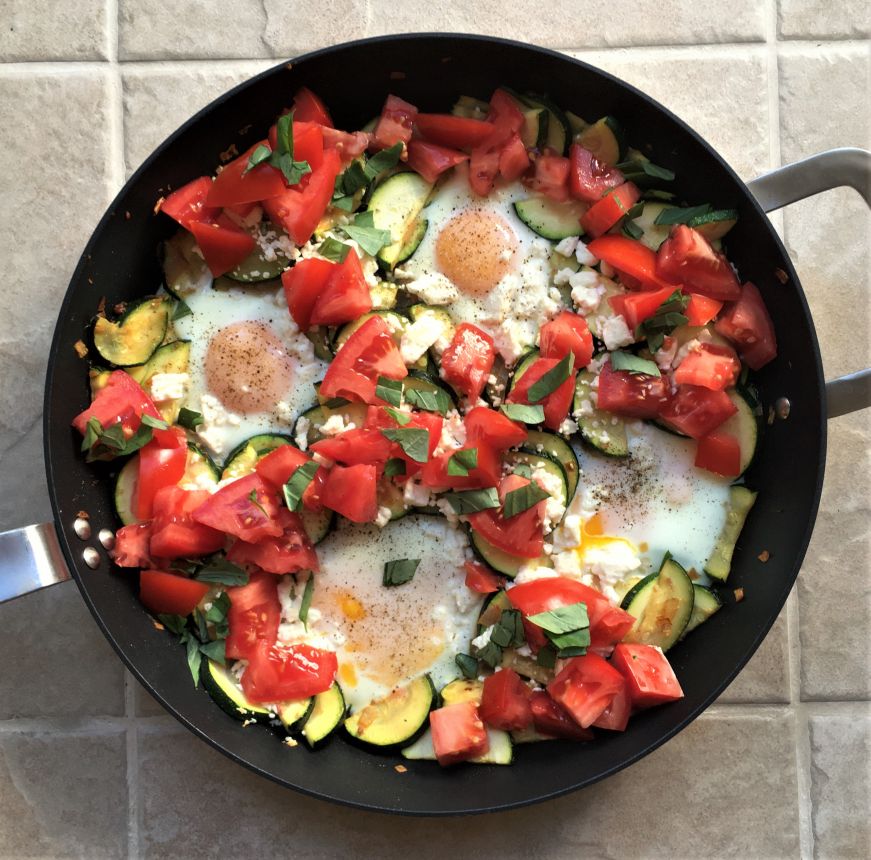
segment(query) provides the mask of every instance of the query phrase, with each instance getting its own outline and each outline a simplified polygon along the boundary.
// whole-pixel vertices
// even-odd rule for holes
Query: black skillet
[[[45,450],[47,474],[62,559],[50,527],[33,527],[3,536],[0,553],[8,563],[19,557],[19,574],[42,575],[42,584],[64,577],[64,559],[98,624],[127,666],[163,705],[196,734],[233,759],[270,779],[314,796],[356,806],[399,813],[440,815],[504,809],[553,797],[600,780],[646,755],[693,720],[720,694],[756,650],[784,603],[808,546],[820,495],[826,446],[826,396],[818,345],[805,298],[786,252],[753,194],[707,143],[661,105],[608,74],[554,52],[508,41],[473,36],[424,34],[378,38],[328,48],[273,68],[211,103],[162,144],[127,183],[97,227],[74,274],[61,309],[51,350],[45,396]],[[637,715],[625,733],[604,733],[593,743],[575,746],[558,741],[519,747],[514,767],[465,766],[445,770],[432,763],[408,763],[405,775],[394,772],[395,759],[370,754],[337,738],[322,752],[286,748],[270,731],[241,728],[192,685],[183,652],[167,633],[158,632],[136,598],[135,577],[114,570],[98,539],[100,529],[116,527],[107,468],[85,464],[69,420],[88,404],[86,368],[73,351],[102,295],[119,302],[152,292],[162,283],[155,248],[175,229],[171,220],[152,214],[156,199],[194,177],[212,172],[231,144],[240,152],[259,139],[301,84],[313,88],[329,106],[340,128],[358,128],[378,112],[389,91],[427,111],[446,112],[460,93],[487,99],[497,85],[548,93],[555,103],[589,118],[613,113],[625,125],[628,140],[677,173],[675,189],[683,199],[739,209],[740,219],[728,239],[729,256],[744,277],[758,284],[777,327],[779,357],[755,377],[765,406],[789,417],[769,426],[746,482],[762,491],[738,545],[729,587],[745,589],[746,600],[719,613],[669,654],[686,694],[682,701]],[[834,184],[861,184],[862,153],[841,151],[788,179],[789,190],[783,190],[780,176],[765,177],[753,191],[772,208]],[[848,401],[835,414],[857,407],[856,379],[846,385]],[[1,598],[28,590],[27,584],[13,584],[11,572]],[[756,558],[763,549],[772,557],[764,567]],[[82,510],[90,516],[87,524],[75,521]]]

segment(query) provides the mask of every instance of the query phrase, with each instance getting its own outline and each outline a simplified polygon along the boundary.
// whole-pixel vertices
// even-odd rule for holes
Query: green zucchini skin
[[[301,728],[301,734],[310,748],[315,749],[324,744],[334,733],[344,720],[347,709],[343,693],[339,684],[334,682],[330,689],[315,696],[313,700],[313,706]]]
[[[521,200],[513,204],[514,212],[520,220],[541,237],[553,241],[557,241],[569,237],[582,235],[584,231],[579,220],[582,213],[579,207],[569,204],[558,203],[543,197]]]
[[[229,671],[221,665],[210,659],[204,659],[201,663],[200,677],[204,687],[216,704],[230,716],[237,720],[244,722],[251,720],[268,725],[272,719],[268,710],[260,706],[249,702]]]
[[[573,411],[576,417],[581,438],[591,447],[611,457],[623,458],[629,455],[628,439],[623,419],[594,407],[590,410],[584,403],[591,403],[593,374],[584,370],[578,374],[573,404]]]
[[[141,300],[129,307],[117,321],[112,321],[104,316],[98,316],[94,322],[92,333],[93,345],[103,360],[116,367],[129,367],[145,364],[154,354],[164,341],[169,323],[171,303],[167,296],[152,296]]]
[[[563,470],[567,485],[567,495],[569,502],[574,496],[579,482],[580,470],[578,458],[570,444],[564,439],[555,434],[543,431],[529,430],[527,438],[521,449],[523,452],[547,456],[559,463]]]
[[[726,520],[710,557],[704,567],[705,572],[714,579],[725,582],[729,576],[734,551],[747,517],[754,504],[758,494],[743,485],[735,485],[730,488],[729,509],[727,513]]]

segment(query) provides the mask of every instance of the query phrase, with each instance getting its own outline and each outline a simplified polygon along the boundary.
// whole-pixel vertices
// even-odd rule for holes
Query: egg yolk
[[[602,548],[609,545],[624,544],[634,552],[635,548],[631,541],[624,538],[605,535],[600,515],[597,513],[584,523],[581,535],[581,541],[576,550],[583,556],[586,550],[594,548]]]
[[[439,270],[463,292],[475,295],[485,295],[496,286],[506,274],[516,267],[517,239],[510,225],[499,215],[479,209],[472,209],[455,215],[443,228],[436,242],[436,257]]]
[[[243,414],[271,410],[290,388],[293,380],[293,367],[284,345],[267,324],[255,321],[245,321],[232,324],[222,329],[211,338],[207,350],[205,365],[207,388],[231,411]]]

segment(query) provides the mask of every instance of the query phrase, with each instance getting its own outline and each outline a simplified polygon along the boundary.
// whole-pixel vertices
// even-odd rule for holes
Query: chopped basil
[[[532,477],[532,470],[531,466],[527,463],[518,463],[514,470],[513,474],[529,479],[533,478]]]
[[[178,636],[182,635],[185,629],[188,619],[184,616],[173,614],[158,614],[158,620],[172,633]]]
[[[224,638],[211,641],[207,643],[201,644],[200,649],[201,653],[210,659],[222,665],[226,665],[226,642]]]
[[[337,178],[334,193],[334,195],[345,196],[353,196],[357,191],[366,187],[370,180],[365,170],[364,161],[355,159]]]
[[[626,236],[632,239],[639,240],[644,234],[644,232],[634,221],[627,218],[622,225],[621,232]]]
[[[351,212],[355,204],[354,196],[341,196],[337,198],[333,198],[331,202],[331,206],[346,212]]]
[[[451,402],[447,393],[443,389],[423,390],[414,388],[406,387],[404,391],[405,398],[409,405],[425,411],[437,412],[443,415],[447,413],[451,406]]]
[[[429,458],[429,431],[421,428],[397,428],[395,429],[382,429],[382,434],[387,438],[399,444],[405,454],[417,463],[426,463]]]
[[[490,638],[491,642],[503,648],[521,646],[526,642],[522,621],[522,615],[518,609],[503,610],[498,621],[494,626]]]
[[[666,168],[661,167],[649,161],[643,160],[631,160],[617,164],[617,168],[621,171],[627,181],[634,181],[638,179],[643,179],[645,176],[665,181],[672,181],[676,178],[674,172]]]
[[[102,426],[100,422],[97,418],[93,417],[88,420],[84,436],[81,447],[81,451],[86,451],[93,447],[102,432]]]
[[[222,556],[216,554],[208,562],[199,569],[195,576],[198,581],[214,584],[220,584],[228,586],[239,586],[248,584],[248,576],[242,568],[230,562]]]
[[[268,516],[267,512],[259,502],[258,499],[257,490],[252,488],[252,491],[248,494],[247,499],[253,503],[264,515],[264,516]]]
[[[172,316],[172,321],[176,321],[193,314],[192,310],[187,303],[180,299],[178,299],[175,304],[174,310]]]
[[[641,374],[657,377],[661,376],[659,369],[654,362],[642,358],[633,354],[618,350],[610,353],[610,361],[612,369],[616,371],[626,371],[633,374]]]
[[[586,604],[582,601],[568,605],[559,607],[555,609],[528,616],[527,620],[549,633],[558,634],[563,634],[589,627],[589,621]]]
[[[342,231],[350,238],[357,242],[364,251],[371,256],[375,256],[386,245],[390,244],[392,240],[390,231],[374,227],[374,215],[370,210],[356,215],[353,223],[341,227]]]
[[[652,316],[642,321],[636,328],[635,335],[637,339],[646,338],[649,350],[653,353],[662,347],[665,336],[678,327],[684,325],[688,322],[688,318],[683,312],[689,303],[689,297],[677,289],[664,301]]]
[[[412,580],[421,560],[419,559],[401,559],[385,562],[382,583],[385,587],[396,586],[407,583]]]
[[[198,426],[202,425],[204,421],[202,414],[196,411],[183,407],[179,411],[177,422],[180,426],[193,431]]]
[[[666,225],[685,224],[697,216],[705,214],[711,210],[710,203],[698,206],[690,207],[670,207],[662,210],[657,216],[654,223],[658,225]]]
[[[649,176],[666,181],[673,181],[675,178],[675,173],[669,169],[661,167],[649,161],[642,161],[642,170]]]
[[[328,237],[321,242],[317,249],[319,255],[335,263],[342,263],[347,256],[348,252],[352,250],[350,246],[332,237]]]
[[[269,160],[272,154],[272,150],[267,146],[259,143],[250,156],[246,166],[243,172],[243,176],[259,164]]]
[[[548,498],[549,494],[545,491],[534,481],[530,481],[530,483],[517,489],[509,491],[506,495],[503,507],[503,518],[508,519],[521,513],[532,507],[541,501]]]
[[[548,644],[540,649],[537,655],[536,660],[539,665],[546,669],[552,669],[555,667],[556,657],[556,651],[552,645]]]
[[[655,189],[648,189],[643,193],[642,198],[646,200],[656,200],[668,202],[672,201],[676,195],[672,192]]]
[[[467,476],[470,470],[476,468],[478,463],[478,448],[468,448],[456,451],[448,460],[447,469],[447,474],[454,476]]]
[[[306,161],[295,161],[293,157],[294,148],[293,133],[293,116],[292,112],[282,116],[278,119],[276,127],[277,137],[277,149],[270,154],[269,163],[281,171],[289,185],[297,185],[303,176],[311,171],[311,165]]]
[[[169,425],[165,420],[157,418],[147,414],[143,414],[141,419],[142,423],[151,428],[163,430],[168,429]]]
[[[497,489],[492,488],[447,493],[444,497],[458,515],[469,514],[488,509],[497,509],[500,505]]]
[[[383,476],[388,477],[406,474],[406,462],[400,458],[391,458],[386,461]]]
[[[397,165],[400,159],[404,146],[400,141],[391,147],[380,151],[367,160],[364,168],[366,173],[370,179],[375,179],[380,173]]]
[[[561,634],[557,634],[549,635],[549,639],[554,646],[558,650],[559,656],[569,656],[564,653],[567,649],[586,649],[590,644],[590,634],[589,627]]]
[[[527,424],[541,424],[544,420],[544,410],[542,405],[531,405],[515,403],[505,403],[500,407],[502,412],[511,420],[520,421]]]
[[[87,452],[86,461],[91,462],[98,460],[108,460],[120,456],[127,456],[138,450],[151,441],[153,434],[152,428],[145,421],[141,422],[139,427],[129,439],[125,436],[121,423],[115,423],[104,429],[96,418],[91,418],[88,422],[82,444],[81,451]]]
[[[571,376],[574,365],[574,354],[570,352],[528,389],[528,399],[533,403],[537,403],[553,392]]]
[[[384,407],[385,412],[389,414],[400,426],[404,426],[411,422],[412,416],[411,414],[389,407]]]
[[[201,644],[193,637],[189,636],[185,642],[186,648],[188,665],[196,688],[198,685],[202,658],[201,649]]]
[[[286,506],[291,511],[299,511],[302,505],[302,498],[306,490],[314,478],[319,466],[317,462],[311,460],[297,467],[283,487],[283,494]]]
[[[401,405],[403,388],[401,380],[393,380],[382,376],[378,376],[375,393],[377,397],[393,406],[398,407]]]
[[[461,653],[455,654],[455,662],[464,677],[471,680],[477,678],[478,670],[478,661],[473,657],[467,654]]]
[[[335,397],[329,399],[321,404],[323,408],[332,409],[337,409],[348,405],[350,401],[341,397]]]
[[[393,167],[398,163],[403,147],[402,142],[381,151],[369,158],[365,156],[354,160],[337,178],[334,189],[332,206],[350,211],[354,205],[354,195],[368,186],[383,171]]]
[[[495,669],[501,664],[503,653],[501,647],[490,641],[482,648],[475,648],[478,659]]]
[[[307,618],[313,595],[314,587],[314,574],[310,573],[305,585],[299,612],[299,619],[303,624],[307,631]]]

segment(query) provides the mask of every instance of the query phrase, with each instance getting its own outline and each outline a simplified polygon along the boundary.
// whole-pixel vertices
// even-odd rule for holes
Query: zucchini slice
[[[450,315],[445,309],[441,307],[423,304],[414,304],[407,311],[412,322],[416,322],[422,318],[427,317],[432,317],[442,324],[443,333],[439,341],[450,342],[455,334],[455,326],[453,320]],[[432,351],[439,357],[441,352],[438,343],[432,347]]]
[[[501,356],[497,352],[491,371],[490,376],[485,384],[484,392],[484,396],[491,406],[498,408],[503,402],[510,388],[510,373]],[[491,376],[495,381],[491,383],[490,378]]]
[[[408,509],[405,504],[403,490],[394,483],[388,478],[382,477],[377,484],[377,503],[379,507],[385,507],[390,510],[390,522],[404,517],[408,513]]]
[[[563,470],[567,485],[567,495],[569,502],[574,497],[579,481],[580,469],[578,459],[571,445],[558,435],[542,431],[530,430],[521,450],[530,453],[545,455],[559,463]]]
[[[293,439],[289,436],[277,434],[258,434],[242,442],[230,452],[224,463],[221,475],[221,479],[244,477],[254,471],[257,461],[262,457],[284,444],[293,444]]]
[[[201,662],[201,679],[206,690],[219,707],[232,717],[240,721],[253,720],[257,722],[268,724],[271,719],[269,710],[249,701],[229,670],[211,659],[206,659]]]
[[[340,687],[336,682],[327,691],[318,694],[314,697],[313,706],[302,727],[302,734],[309,746],[314,748],[326,739],[341,723],[345,715],[346,709],[344,697]]]
[[[530,350],[521,356],[516,363],[509,388],[507,393],[514,389],[517,382],[522,376],[540,356],[539,350],[534,348]]]
[[[307,421],[306,436],[308,445],[325,438],[319,429],[332,415],[341,415],[346,422],[354,423],[358,427],[362,427],[365,422],[367,414],[367,405],[360,403],[348,403],[334,408],[323,406],[316,406],[302,413],[297,419],[294,431],[295,436],[299,434],[303,420]]]
[[[278,718],[288,733],[298,730],[310,714],[314,706],[314,697],[309,697],[304,699],[280,703],[276,705]]]
[[[102,358],[119,368],[144,364],[154,354],[165,338],[169,320],[171,303],[164,295],[145,299],[127,310],[117,322],[109,321],[105,316],[98,317],[94,324],[93,333],[94,346]]]
[[[560,203],[545,197],[535,197],[515,202],[513,206],[517,217],[541,237],[555,241],[574,236],[581,236],[584,232],[579,220],[583,209],[575,203]]]
[[[680,637],[681,641],[689,633],[717,612],[722,606],[721,600],[713,590],[694,582],[693,586],[694,594],[694,604],[692,613],[686,627]]]
[[[435,703],[436,693],[429,675],[424,675],[399,688],[383,698],[376,700],[344,720],[344,727],[351,738],[367,745],[385,749],[393,748],[411,743],[426,728],[429,713]]]
[[[590,125],[578,115],[570,111],[566,111],[565,114],[567,120],[571,131],[573,140],[577,140],[578,136],[584,132]]]
[[[609,456],[616,457],[626,457],[629,453],[629,449],[624,420],[593,406],[591,385],[595,375],[585,370],[578,374],[573,405],[573,413],[578,423],[581,438],[592,447]]]
[[[616,119],[610,115],[601,118],[579,134],[576,140],[580,145],[591,152],[602,163],[612,167],[619,163],[625,150],[625,138],[622,128]]]
[[[711,242],[721,239],[734,227],[738,219],[738,212],[734,208],[724,210],[716,210],[693,217],[688,223],[688,226],[693,227],[705,236]]]
[[[658,573],[647,576],[626,594],[621,607],[636,618],[635,624],[624,637],[623,641],[658,646],[665,652],[677,641],[687,626],[693,611],[694,603],[693,583],[682,566],[666,555]]]
[[[370,285],[370,296],[372,300],[373,309],[382,310],[390,310],[396,308],[398,297],[398,288],[396,284],[386,281],[379,281],[375,286]],[[326,360],[332,359],[330,355]]]
[[[163,244],[161,251],[165,287],[170,294],[179,299],[202,289],[207,289],[211,286],[213,278],[201,254],[194,250],[197,241],[188,230],[181,229]]]
[[[738,440],[741,454],[740,459],[740,471],[739,475],[744,473],[751,464],[755,457],[760,429],[760,422],[755,411],[755,397],[751,403],[752,394],[734,387],[726,392],[738,411],[723,423],[718,430],[729,434]]]
[[[656,224],[656,219],[663,210],[670,207],[665,203],[653,201],[644,201],[642,212],[634,220],[635,225],[643,231],[640,241],[653,251],[657,251],[662,243],[668,238],[672,226]]]
[[[403,391],[412,390],[434,393],[441,391],[448,397],[452,408],[457,408],[457,396],[453,389],[436,381],[429,374],[413,369],[403,381]]]
[[[503,611],[511,609],[512,605],[505,590],[500,590],[492,594],[483,604],[477,620],[477,632],[479,633],[488,627],[498,622]]]
[[[140,522],[133,510],[133,504],[138,483],[138,471],[139,457],[137,453],[123,465],[116,478],[114,490],[114,502],[116,513],[123,525],[131,525]]]
[[[196,444],[188,442],[188,455],[184,474],[179,484],[196,483],[206,488],[213,489],[220,479],[221,471],[208,454]]]
[[[511,555],[490,543],[487,539],[472,529],[470,529],[470,544],[475,554],[486,564],[499,573],[511,579],[515,578],[521,567],[533,560]],[[542,566],[551,566],[544,556],[538,563]]]
[[[470,764],[483,764],[510,765],[513,761],[513,746],[511,734],[501,730],[487,728],[487,732],[489,743],[489,750],[480,757],[468,760]],[[402,757],[408,760],[437,761],[432,741],[431,731],[428,729],[414,744],[402,749]]]
[[[408,235],[402,246],[396,259],[395,264],[399,264],[410,258],[417,249],[423,239],[428,227],[428,221],[422,217],[418,217],[412,226]]]
[[[756,500],[757,493],[750,490],[745,486],[731,486],[730,491],[729,508],[723,527],[710,557],[704,567],[706,573],[717,580],[724,581],[728,578],[731,567],[732,558],[736,544],[746,519]]]
[[[480,704],[483,691],[483,682],[476,679],[457,678],[447,684],[441,689],[440,694],[441,699],[444,705],[448,705],[470,701],[474,702],[477,706]]]
[[[520,132],[521,139],[526,149],[541,149],[547,145],[547,138],[549,122],[549,112],[543,108],[529,108],[523,109],[526,105],[520,105],[524,118],[524,122]]]
[[[382,182],[374,191],[369,201],[368,208],[373,214],[374,228],[390,231],[392,243],[380,250],[378,260],[382,267],[389,270],[398,262],[404,249],[418,227],[418,218],[434,186],[417,173],[404,172],[395,174]]]
[[[309,339],[313,346],[315,357],[323,361],[331,361],[334,356],[331,346],[332,338],[331,329],[323,326],[317,326],[305,332],[305,336]]]
[[[461,95],[453,107],[451,113],[455,116],[467,118],[484,119],[489,111],[489,103],[485,101],[469,96]]]
[[[568,120],[560,108],[544,96],[530,94],[526,94],[520,97],[530,108],[539,110],[544,109],[547,113],[547,126],[544,144],[551,149],[558,155],[565,155],[572,138],[572,131]]]
[[[568,480],[562,464],[548,455],[520,450],[522,451],[510,451],[505,454],[503,461],[506,467],[514,467],[520,464],[528,465],[533,471],[540,470],[545,471],[560,482],[560,491],[559,500],[564,507],[568,506],[569,499],[568,488]]]
[[[278,278],[285,269],[289,267],[291,263],[289,259],[276,243],[272,247],[271,260],[267,259],[266,253],[259,243],[249,255],[232,270],[227,273],[227,277],[238,282],[249,283],[257,283]],[[266,242],[277,237],[281,231],[269,221],[262,221],[258,227],[262,241]]]

